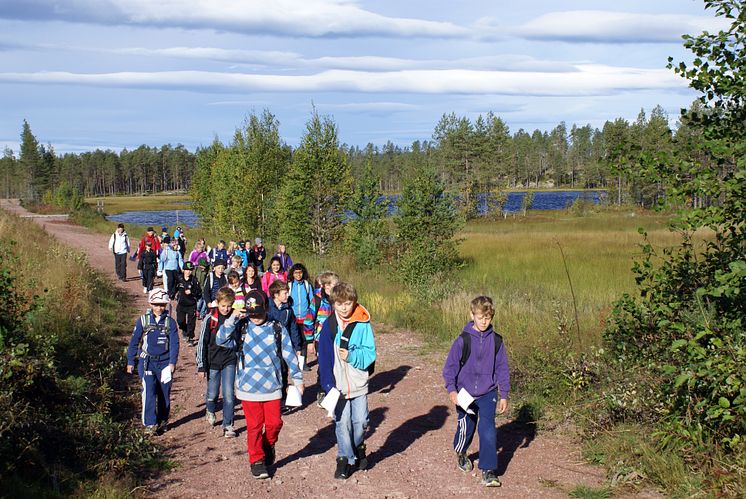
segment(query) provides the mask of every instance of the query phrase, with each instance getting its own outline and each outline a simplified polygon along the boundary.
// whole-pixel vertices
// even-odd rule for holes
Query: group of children
[[[300,263],[294,263],[281,244],[265,271],[255,263],[258,254],[262,263],[266,255],[239,242],[229,256],[223,240],[211,251],[199,240],[186,262],[171,241],[155,238],[151,227],[141,241],[140,261],[149,258],[163,244],[172,246],[168,252],[161,251],[159,267],[164,271],[164,288],[153,288],[149,269],[145,286],[151,308],[137,320],[127,353],[127,372],[133,373],[136,365],[142,381],[143,399],[142,421],[148,433],[156,434],[166,430],[169,416],[169,394],[180,346],[178,330],[189,346],[196,346],[197,373],[207,382],[205,399],[207,424],[217,425],[218,398],[222,391],[222,435],[235,438],[234,417],[235,399],[240,399],[246,422],[248,456],[252,475],[260,479],[269,477],[269,469],[275,462],[275,445],[283,425],[282,414],[288,409],[291,389],[301,394],[308,382],[303,373],[311,370],[308,357],[316,355],[319,389],[316,403],[327,408],[334,419],[337,453],[334,478],[347,479],[353,470],[364,470],[368,466],[364,434],[368,426],[368,384],[377,356],[370,314],[359,302],[355,288],[330,271],[320,273],[311,285],[306,267]],[[467,473],[473,466],[466,453],[475,432],[479,434],[479,465],[484,486],[498,486],[495,414],[506,411],[509,386],[507,355],[501,338],[490,325],[495,311],[491,299],[479,296],[471,304],[472,321],[467,324],[448,354],[443,374],[450,400],[457,407],[458,419],[454,444],[458,468]],[[165,309],[176,299],[176,324]],[[196,321],[201,319],[199,338],[195,340]],[[465,406],[460,392],[466,392],[471,401]]]

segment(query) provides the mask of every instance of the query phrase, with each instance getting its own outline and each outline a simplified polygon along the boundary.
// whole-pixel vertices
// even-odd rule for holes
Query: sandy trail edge
[[[246,497],[271,495],[278,497],[450,497],[458,495],[469,497],[567,497],[567,491],[579,484],[598,486],[604,483],[605,473],[603,469],[583,463],[576,444],[566,437],[548,434],[534,434],[502,417],[497,418],[503,488],[487,489],[480,486],[476,473],[464,474],[457,470],[451,445],[455,426],[455,411],[449,406],[440,374],[443,355],[421,355],[421,340],[409,331],[396,331],[374,323],[379,358],[369,397],[371,428],[366,439],[372,469],[356,473],[344,483],[333,479],[335,444],[333,427],[323,411],[310,402],[316,391],[310,388],[304,398],[308,405],[284,418],[284,426],[277,446],[278,466],[271,480],[256,481],[249,474],[245,439],[245,423],[239,406],[236,411],[237,439],[223,438],[219,426],[211,429],[204,420],[204,383],[195,376],[194,349],[183,344],[172,390],[172,429],[157,439],[167,456],[178,464],[175,470],[163,474],[148,482],[143,490],[146,496],[169,497]],[[79,249],[87,255],[91,265],[127,291],[130,301],[138,310],[145,308],[146,302],[134,263],[128,262],[128,282],[122,283],[115,279],[113,258],[107,247],[108,237],[68,222],[33,219],[62,243]],[[16,203],[1,199],[0,208],[20,214],[25,211]],[[315,366],[314,372],[306,373],[307,386],[316,382]],[[470,450],[475,457],[479,443],[476,438]],[[139,240],[140,234],[130,234],[133,242]]]

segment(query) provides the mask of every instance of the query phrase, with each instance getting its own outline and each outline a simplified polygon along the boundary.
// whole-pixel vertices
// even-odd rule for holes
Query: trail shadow
[[[293,454],[286,456],[276,462],[273,468],[279,468],[296,460],[310,456],[323,454],[336,445],[335,424],[333,420],[310,438],[306,446]],[[366,433],[366,437],[374,433],[376,428],[384,421],[388,408],[381,407],[375,409],[369,413],[369,427]]]
[[[204,417],[204,409],[199,409],[195,411],[180,418],[172,423],[169,423],[169,428],[174,429],[182,425],[187,423]]]
[[[536,423],[533,416],[536,412],[533,406],[527,404],[522,406],[514,420],[508,423],[502,425],[497,428],[498,456],[498,467],[497,472],[498,476],[504,475],[517,449],[522,448],[527,448],[536,436]]]
[[[410,365],[403,365],[394,369],[376,374],[369,380],[369,393],[374,393],[379,391],[382,393],[390,393],[395,388],[396,384],[402,380],[412,368]]]
[[[442,405],[434,406],[427,414],[420,415],[406,421],[400,426],[391,432],[381,447],[369,456],[369,464],[368,469],[372,469],[380,462],[387,458],[404,451],[428,432],[437,430],[443,427],[448,417],[449,411],[447,407]]]

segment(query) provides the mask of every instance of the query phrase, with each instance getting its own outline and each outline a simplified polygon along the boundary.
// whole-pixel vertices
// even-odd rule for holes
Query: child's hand
[[[301,394],[301,396],[304,392],[304,384],[302,384],[297,387],[299,391]]]
[[[458,405],[457,402],[457,392],[449,392],[449,398],[453,405]]]
[[[174,371],[175,373],[175,364],[169,364],[168,367],[173,375]]]
[[[134,366],[132,365],[127,365],[126,370],[127,374],[132,374],[134,369]]]
[[[309,343],[307,348],[307,352],[309,356],[315,354],[315,350],[314,343],[312,342],[310,343]]]
[[[206,380],[206,372],[202,371],[204,372],[198,372],[197,375],[200,378],[204,380],[205,378]]]
[[[187,288],[185,291],[185,294],[189,295],[191,294],[191,290]]]
[[[508,400],[506,399],[500,399],[498,406],[497,412],[498,414],[502,414],[506,412],[508,408]]]
[[[339,352],[340,360],[347,361],[349,353],[347,349],[341,349],[340,347]]]

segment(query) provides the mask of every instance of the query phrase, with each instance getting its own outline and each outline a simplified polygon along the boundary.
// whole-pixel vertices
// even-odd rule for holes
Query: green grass
[[[606,499],[612,497],[612,492],[610,488],[605,486],[603,487],[592,487],[584,485],[578,485],[569,492],[568,495],[573,498],[590,499]]]
[[[92,197],[84,199],[86,203],[96,209],[97,201],[103,201],[104,205],[104,212],[109,215],[130,211],[167,210],[190,209],[188,205],[182,203],[186,201],[191,201],[191,198],[185,194],[160,194],[156,195],[152,195]]]

